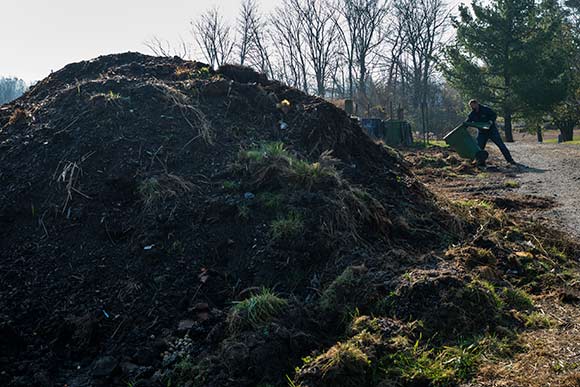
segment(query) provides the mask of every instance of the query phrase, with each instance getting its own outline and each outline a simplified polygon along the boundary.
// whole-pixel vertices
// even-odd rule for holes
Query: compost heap
[[[302,386],[376,385],[376,373],[367,368],[371,361],[398,350],[384,340],[395,336],[432,335],[441,340],[494,326],[494,300],[487,289],[475,287],[456,272],[433,272],[441,258],[429,254],[468,233],[470,225],[449,212],[419,183],[396,152],[373,142],[346,113],[320,98],[307,95],[246,68],[225,65],[216,72],[202,63],[126,53],[69,65],[40,82],[21,98],[0,108],[0,351],[1,384],[10,386],[175,385],[224,386],[287,385],[287,378]],[[424,320],[419,333],[395,318],[384,317],[364,329],[365,318],[352,326],[353,316],[369,314]],[[419,268],[416,282],[400,281],[409,268]],[[323,360],[345,351],[346,365]],[[364,344],[337,343],[347,332]],[[313,353],[322,353],[318,360],[304,363],[301,359]],[[279,108],[284,99],[292,104],[286,113]],[[397,303],[387,302],[396,289]]]

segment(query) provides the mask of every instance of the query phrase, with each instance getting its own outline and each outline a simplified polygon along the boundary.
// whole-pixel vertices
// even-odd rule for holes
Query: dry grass
[[[53,178],[56,182],[64,185],[66,196],[63,204],[62,213],[66,211],[69,203],[73,198],[73,194],[75,193],[87,199],[92,199],[80,190],[80,179],[83,173],[81,166],[84,162],[94,154],[94,152],[89,152],[76,162],[68,161],[61,161],[58,166],[56,171],[53,176]]]
[[[197,131],[196,135],[186,142],[182,149],[184,149],[194,141],[200,138],[207,144],[213,144],[213,132],[209,121],[200,109],[197,108],[192,102],[189,97],[178,90],[161,83],[153,85],[157,90],[161,92],[169,104],[177,108],[185,122],[195,131]]]
[[[10,117],[8,123],[8,125],[13,125],[18,123],[22,120],[26,119],[27,117],[27,112],[20,108],[16,108]]]
[[[472,386],[509,387],[569,387],[580,386],[580,309],[574,306],[559,304],[557,300],[550,297],[542,301],[539,307],[551,319],[557,321],[557,325],[537,330],[525,332],[521,337],[525,351],[510,359],[483,365],[480,370]]]
[[[153,176],[145,179],[138,185],[138,191],[141,197],[145,209],[149,210],[157,203],[166,199],[179,196],[184,193],[190,192],[195,186],[194,184],[178,176],[171,174],[161,174],[163,175]]]

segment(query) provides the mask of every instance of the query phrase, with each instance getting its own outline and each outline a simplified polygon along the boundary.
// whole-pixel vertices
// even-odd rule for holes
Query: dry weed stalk
[[[73,192],[77,193],[87,199],[91,199],[91,197],[80,191],[78,187],[83,171],[80,165],[94,154],[96,152],[89,152],[80,159],[78,163],[69,161],[61,161],[57,168],[57,172],[53,177],[57,183],[62,183],[65,185],[66,197],[64,201],[63,207],[61,212],[64,213],[68,207],[68,203],[72,200]],[[62,164],[63,167],[59,174],[58,172]]]
[[[187,96],[175,89],[161,83],[152,85],[164,95],[169,103],[178,108],[182,117],[186,122],[194,131],[197,130],[197,134],[184,145],[182,149],[184,149],[194,141],[200,138],[207,144],[213,144],[213,135],[210,124],[202,111],[196,107],[192,105]],[[188,115],[194,115],[197,125],[194,125],[188,117]]]

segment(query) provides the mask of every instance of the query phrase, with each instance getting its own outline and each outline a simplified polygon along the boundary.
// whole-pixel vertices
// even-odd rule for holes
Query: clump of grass
[[[243,301],[236,303],[230,311],[228,318],[229,325],[232,330],[248,328],[257,328],[266,324],[281,314],[287,306],[288,302],[277,295],[269,289],[263,288],[260,292]]]
[[[26,119],[27,115],[26,111],[20,108],[16,108],[10,116],[8,121],[8,125],[13,125],[21,121],[22,120]]]
[[[483,200],[471,199],[469,199],[465,200],[459,200],[455,203],[462,207],[473,208],[481,208],[490,210],[493,208],[492,204],[488,202]]]
[[[196,71],[196,75],[201,78],[208,78],[211,76],[211,72],[209,67],[205,66],[206,67],[202,67]]]
[[[432,350],[419,349],[417,345],[410,351],[398,352],[387,357],[388,361],[387,369],[387,373],[394,374],[399,374],[401,379],[407,383],[415,381],[424,380],[428,381],[429,385],[442,386],[452,385],[455,377],[455,373],[453,369],[445,364],[443,357],[434,355]]]
[[[346,342],[339,342],[320,355],[315,357],[308,357],[303,359],[304,363],[302,367],[296,369],[296,377],[292,380],[290,385],[297,386],[305,385],[310,386],[318,385],[321,386],[352,386],[365,385],[365,381],[367,377],[367,372],[371,363],[369,358],[365,351],[355,343],[350,340]]]
[[[278,211],[282,208],[284,200],[284,195],[280,193],[262,192],[257,195],[258,202],[268,209],[274,211]]]
[[[263,177],[274,173],[285,178],[309,191],[314,185],[324,182],[335,185],[340,182],[340,177],[338,172],[334,167],[335,159],[331,157],[331,152],[325,152],[320,155],[319,161],[312,163],[304,160],[300,160],[288,152],[283,143],[279,142],[263,143],[259,148],[241,151],[239,156],[242,161],[250,162],[255,168],[255,175]]]
[[[422,382],[427,381],[429,386],[455,386],[460,381],[467,381],[475,375],[484,353],[484,348],[479,341],[453,346],[446,346],[437,350],[418,345],[420,341],[416,341],[413,347],[389,355],[383,360],[387,374],[399,375],[405,383]]]
[[[191,191],[194,186],[192,183],[178,176],[171,174],[165,174],[147,178],[140,182],[137,189],[145,208],[148,209],[161,200],[172,197],[176,197],[183,193]]]
[[[106,99],[109,101],[114,101],[118,100],[122,98],[120,94],[116,92],[110,91],[106,94]]]
[[[505,182],[504,185],[506,188],[519,188],[520,186],[520,185],[517,181],[511,180],[509,180]]]
[[[505,303],[506,307],[518,310],[531,310],[534,308],[532,299],[526,292],[520,289],[514,288],[505,288],[502,292],[502,298]]]
[[[453,247],[446,251],[446,256],[451,257],[458,257],[462,259],[468,266],[472,267],[493,264],[497,262],[497,259],[493,253],[490,249],[486,249],[473,246],[462,246],[458,247]]]
[[[288,161],[292,159],[292,157],[285,147],[283,143],[279,142],[263,143],[259,148],[240,152],[240,158],[243,160],[253,161],[258,163],[267,160],[271,160],[280,159]]]
[[[525,317],[525,326],[529,328],[536,329],[550,328],[556,325],[555,321],[545,314],[538,312],[533,312]]]
[[[426,144],[424,141],[417,141],[413,142],[412,147],[419,148],[424,148],[439,147],[446,148],[450,146],[443,140],[428,140]]]
[[[480,338],[471,338],[456,345],[439,348],[430,348],[426,346],[421,346],[417,340],[412,348],[408,347],[408,339],[404,336],[398,337],[400,350],[385,357],[382,362],[386,374],[401,378],[404,383],[434,386],[455,386],[462,382],[470,381],[476,374],[479,366],[484,359],[497,358],[505,358],[513,356],[518,349],[514,340],[508,339],[500,339],[496,336],[488,334]]]
[[[476,340],[477,344],[481,349],[481,352],[486,358],[501,359],[512,357],[515,353],[519,351],[519,343],[511,337],[500,337],[495,334],[487,334]]]
[[[235,181],[227,180],[222,183],[222,185],[223,189],[227,191],[234,192],[238,191],[240,188],[240,183]]]
[[[356,334],[361,333],[365,331],[373,333],[379,333],[381,328],[379,321],[377,318],[370,317],[365,315],[366,316],[358,316],[354,317],[349,327],[349,331]]]
[[[161,185],[159,181],[156,177],[152,177],[144,180],[139,184],[138,189],[139,194],[143,201],[145,207],[149,207],[161,197]]]
[[[284,217],[279,218],[273,221],[270,227],[272,237],[277,240],[286,239],[292,239],[297,237],[303,234],[304,228],[304,223],[301,215],[297,212],[291,211]]]
[[[436,157],[427,155],[423,155],[420,159],[418,163],[419,168],[420,167],[442,168],[443,168],[448,166],[447,162],[441,157]]]
[[[322,167],[320,163],[310,163],[301,160],[297,160],[292,163],[291,167],[294,174],[295,178],[299,184],[303,185],[307,189],[311,189],[313,185],[320,181],[324,177],[330,174],[330,169]]]
[[[566,252],[554,246],[549,246],[545,249],[550,255],[551,256],[561,261],[567,261],[568,259]]]
[[[470,289],[474,290],[478,288],[483,290],[490,295],[493,302],[498,310],[504,306],[504,302],[498,294],[497,290],[493,284],[487,281],[479,279],[475,279],[467,286],[469,290]]]
[[[325,288],[319,301],[319,305],[322,311],[329,313],[336,313],[341,314],[344,322],[349,323],[358,317],[358,313],[357,308],[366,304],[373,295],[373,290],[365,286],[364,281],[367,271],[366,267],[362,266],[349,266]]]
[[[328,373],[330,369],[335,368],[351,367],[352,366],[364,368],[370,364],[368,357],[362,350],[352,343],[349,342],[345,343],[338,343],[329,349],[326,353],[315,360],[321,363],[321,369],[324,374]]]
[[[239,219],[246,221],[249,220],[250,216],[250,209],[248,205],[242,204],[238,206],[238,215]]]
[[[187,67],[185,66],[177,66],[175,70],[175,74],[177,77],[181,77],[185,76],[190,77],[193,73],[193,71]]]

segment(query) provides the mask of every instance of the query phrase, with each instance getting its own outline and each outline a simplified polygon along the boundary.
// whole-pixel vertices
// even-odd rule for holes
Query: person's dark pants
[[[489,139],[490,140],[497,145],[506,160],[510,163],[515,163],[508,149],[504,143],[498,130],[496,126],[492,126],[489,130],[478,130],[477,142],[479,146],[482,150],[484,149]]]

